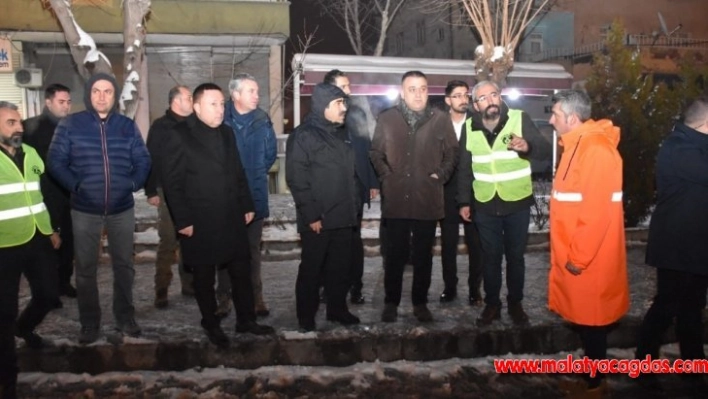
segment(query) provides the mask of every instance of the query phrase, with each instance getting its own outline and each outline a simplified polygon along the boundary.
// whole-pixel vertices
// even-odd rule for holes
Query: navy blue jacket
[[[118,113],[115,107],[103,122],[91,105],[90,92],[94,83],[99,80],[108,80],[115,86],[116,104],[119,91],[114,79],[106,74],[98,74],[91,77],[87,83],[85,91],[85,100],[86,110],[67,116],[58,125],[48,151],[48,167],[51,174],[63,187],[71,192],[71,208],[84,213],[107,215],[120,213],[134,207],[133,192],[142,188],[150,171],[151,164],[150,157],[139,130],[134,121]]]
[[[253,111],[254,115],[249,124],[241,125],[236,121],[236,111],[232,101],[228,101],[225,105],[225,112],[224,123],[230,127],[234,132],[236,143],[245,172],[255,207],[255,219],[267,218],[269,214],[268,199],[268,171],[277,159],[277,142],[270,118],[263,110],[257,108]]]
[[[651,217],[646,252],[646,263],[654,267],[708,276],[708,265],[704,248],[708,239],[708,136],[681,123],[677,123],[671,133],[663,142],[657,156],[656,169],[657,203]]]

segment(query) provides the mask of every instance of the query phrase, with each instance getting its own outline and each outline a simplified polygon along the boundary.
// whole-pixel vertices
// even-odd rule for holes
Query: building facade
[[[259,81],[262,108],[270,112],[277,132],[282,134],[283,45],[289,36],[289,2],[284,0],[152,0],[151,11],[146,21],[150,120],[162,116],[167,106],[167,94],[170,88],[178,84],[194,87],[203,82],[215,82],[226,90],[229,81],[236,72],[249,72]],[[83,109],[83,80],[76,69],[59,24],[44,2],[39,0],[3,0],[3,17],[0,21],[0,37],[12,42],[14,67],[10,71],[0,72],[0,99],[18,100],[26,117],[41,111],[43,86],[50,83],[61,83],[70,87],[74,97],[74,111]],[[118,82],[123,81],[123,24],[121,0],[72,0],[72,7],[76,22],[96,41],[97,47],[109,58]],[[13,75],[21,68],[40,72],[42,84],[19,88]]]

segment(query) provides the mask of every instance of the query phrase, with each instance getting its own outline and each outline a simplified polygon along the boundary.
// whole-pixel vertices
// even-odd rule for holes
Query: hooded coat
[[[290,134],[287,141],[286,160],[286,179],[296,205],[298,232],[310,231],[309,225],[317,221],[321,221],[323,230],[351,227],[357,225],[357,214],[361,204],[357,187],[354,151],[345,129],[325,118],[325,110],[332,100],[346,97],[345,93],[333,85],[321,83],[316,86],[313,93],[311,111],[300,126]]]
[[[84,103],[87,110],[66,116],[58,125],[48,151],[48,166],[50,174],[70,193],[71,208],[78,211],[93,214],[109,215],[121,213],[134,206],[133,192],[143,187],[151,168],[150,156],[139,130],[134,121],[118,113],[117,108],[119,88],[114,78],[106,74],[100,73],[90,77],[85,86]],[[114,88],[114,106],[103,121],[91,104],[91,89],[98,80],[110,81]]]
[[[602,326],[615,322],[625,314],[629,307],[629,296],[622,197],[622,160],[617,149],[621,132],[609,120],[589,121],[560,137],[564,149],[554,181],[550,205],[551,265],[549,276],[549,308],[568,321],[581,325]],[[573,275],[565,268],[568,261],[582,270],[580,275]]]

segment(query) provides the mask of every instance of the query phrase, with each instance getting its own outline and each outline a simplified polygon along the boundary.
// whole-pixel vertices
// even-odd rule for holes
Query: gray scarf
[[[419,122],[427,117],[430,111],[430,105],[426,104],[425,110],[419,112],[413,111],[407,106],[403,100],[401,100],[399,105],[405,121],[411,128],[411,129],[415,131]]]

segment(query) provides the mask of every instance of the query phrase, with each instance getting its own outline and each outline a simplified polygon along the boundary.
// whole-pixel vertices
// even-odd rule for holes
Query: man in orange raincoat
[[[622,198],[622,160],[617,150],[621,131],[608,120],[591,120],[591,100],[583,91],[569,90],[555,94],[550,122],[558,133],[564,150],[554,180],[550,205],[551,265],[549,276],[549,308],[578,327],[585,355],[591,359],[606,359],[608,326],[622,317],[629,309],[629,297]],[[602,395],[601,374],[591,378],[587,376],[587,390],[583,394]]]

